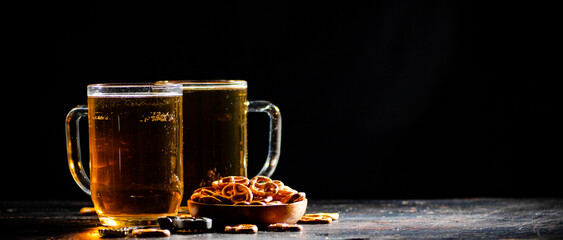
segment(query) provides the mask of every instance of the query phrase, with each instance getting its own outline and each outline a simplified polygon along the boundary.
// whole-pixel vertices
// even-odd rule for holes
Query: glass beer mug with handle
[[[247,112],[264,112],[269,116],[270,120],[269,153],[265,163],[258,175],[271,176],[276,168],[280,153],[281,131],[281,117],[279,109],[269,101],[247,101],[247,82],[243,80],[177,80],[173,81],[161,81],[157,83],[178,83],[183,85],[183,110],[184,118],[183,122],[184,152],[184,199],[181,204],[186,204],[192,193],[195,189],[205,186],[211,186],[212,182],[226,176],[247,176]]]
[[[73,178],[83,191],[90,194],[101,223],[106,226],[154,225],[158,217],[177,214],[183,194],[182,141],[182,84],[146,84],[96,84],[87,86],[88,98],[88,106],[77,106],[68,113],[66,120],[66,130],[68,161]],[[87,117],[89,133],[90,179],[85,173],[80,151],[79,121],[80,117]]]

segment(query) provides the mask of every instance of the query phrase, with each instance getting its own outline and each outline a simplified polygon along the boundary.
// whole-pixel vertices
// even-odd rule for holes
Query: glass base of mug
[[[100,216],[99,219],[102,225],[108,227],[117,227],[140,226],[157,226],[158,224],[156,219],[162,215],[158,215],[160,216],[148,217],[104,217]]]

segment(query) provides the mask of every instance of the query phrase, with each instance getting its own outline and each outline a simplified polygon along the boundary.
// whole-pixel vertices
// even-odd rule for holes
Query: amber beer
[[[247,112],[260,112],[267,113],[270,119],[270,141],[268,155],[263,168],[257,175],[270,176],[274,171],[278,162],[281,138],[281,117],[278,107],[266,101],[247,101],[247,82],[243,80],[178,80],[174,81],[158,81],[162,84],[183,84],[183,116],[184,195],[182,205],[186,204],[192,193],[197,188],[211,185],[213,181],[226,176],[247,176]]]
[[[183,127],[184,135],[184,184],[185,199],[189,198],[190,193],[202,186],[210,186],[213,181],[225,176],[247,176],[246,159],[247,155],[246,151],[247,131],[246,133],[247,92],[246,87],[231,86],[209,88],[203,87],[195,89],[185,86],[183,91],[184,101],[183,107],[184,117]]]
[[[180,128],[178,123],[181,109],[181,96],[146,96],[126,97],[113,96],[109,97],[88,97],[89,115],[89,129],[91,165],[91,196],[100,216],[109,215],[113,217],[126,217],[135,213],[148,217],[153,213],[155,218],[164,214],[174,215],[180,203],[182,195],[182,170],[178,165],[180,161],[181,147]]]
[[[88,105],[77,106],[70,111],[66,119],[67,148],[69,168],[75,181],[84,192],[91,195],[98,217],[103,225],[119,227],[128,226],[155,225],[158,217],[177,214],[183,193],[182,130],[182,85],[176,84],[159,85],[148,83],[137,84],[98,84],[88,85]],[[83,117],[88,117],[90,164],[90,179],[85,173],[80,151],[79,120]]]

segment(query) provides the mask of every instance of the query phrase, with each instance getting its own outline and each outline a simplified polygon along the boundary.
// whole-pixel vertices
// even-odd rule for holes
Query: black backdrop
[[[305,4],[301,2],[269,1],[219,3],[207,1],[195,4],[113,4],[47,5],[37,4],[7,8],[10,17],[4,32],[6,59],[3,83],[10,96],[3,96],[4,153],[1,177],[2,199],[89,199],[74,183],[67,168],[63,124],[64,116],[73,106],[86,103],[86,84],[105,82],[140,82],[170,79],[246,79],[249,85],[249,99],[271,101],[281,108],[283,119],[283,136],[280,163],[273,177],[307,193],[310,198],[430,198],[455,197],[561,197],[558,161],[561,157],[560,122],[554,84],[561,63],[554,7],[535,4],[476,3],[471,1],[364,1],[360,3],[331,3]],[[266,155],[267,117],[254,113],[249,120],[249,174],[256,173]]]

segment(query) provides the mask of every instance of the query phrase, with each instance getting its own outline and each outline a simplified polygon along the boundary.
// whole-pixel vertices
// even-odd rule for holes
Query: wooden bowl
[[[253,205],[233,205],[200,203],[189,200],[188,203],[188,207],[191,215],[195,217],[207,217],[213,219],[213,226],[220,226],[242,224],[254,224],[260,226],[266,226],[275,223],[282,223],[295,224],[305,213],[307,205],[307,199],[294,203],[278,205],[269,205],[265,206]]]

